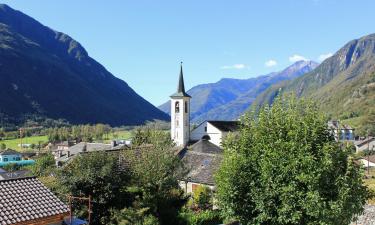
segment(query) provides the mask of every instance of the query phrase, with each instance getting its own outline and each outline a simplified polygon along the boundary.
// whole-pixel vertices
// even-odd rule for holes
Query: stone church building
[[[180,186],[188,193],[194,192],[194,191],[198,186],[203,185],[210,187],[213,190],[215,186],[214,179],[214,174],[219,167],[221,161],[223,156],[222,142],[228,133],[237,131],[239,127],[239,121],[205,121],[192,130],[190,128],[190,102],[192,97],[186,93],[184,83],[183,70],[181,65],[177,92],[171,95],[171,138],[178,148],[182,149],[179,153],[182,159],[188,167],[189,173],[185,178],[180,181]]]

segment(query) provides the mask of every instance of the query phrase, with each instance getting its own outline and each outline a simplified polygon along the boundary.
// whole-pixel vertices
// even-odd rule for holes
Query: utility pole
[[[21,127],[19,131],[20,133],[20,145],[22,151],[23,149],[22,139],[23,137],[23,128]]]
[[[369,136],[369,132],[367,135],[368,149],[368,156],[367,160],[368,164],[367,171],[369,176],[370,171],[369,170],[369,166],[370,152],[370,148],[369,147],[370,143]]]

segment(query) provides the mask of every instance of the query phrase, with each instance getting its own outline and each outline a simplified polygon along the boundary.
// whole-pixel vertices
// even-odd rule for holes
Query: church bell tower
[[[186,93],[185,91],[183,74],[182,63],[181,64],[179,79],[177,90],[177,92],[170,96],[171,100],[171,139],[175,142],[176,146],[185,147],[189,141],[190,137],[190,102],[191,96]]]

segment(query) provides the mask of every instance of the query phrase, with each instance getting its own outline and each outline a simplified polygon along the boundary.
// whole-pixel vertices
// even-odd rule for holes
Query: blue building
[[[30,165],[35,163],[35,161],[33,160],[23,160],[22,158],[22,154],[14,150],[11,149],[7,149],[3,151],[0,151],[0,166],[2,166],[13,163],[19,165]]]

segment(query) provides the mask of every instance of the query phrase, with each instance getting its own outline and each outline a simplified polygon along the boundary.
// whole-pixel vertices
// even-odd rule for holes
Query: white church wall
[[[207,121],[206,121],[202,123],[191,132],[191,140],[196,141],[200,140],[203,136],[208,135],[210,138],[210,142],[218,146],[222,146],[221,145],[223,134],[223,132],[218,129]]]

